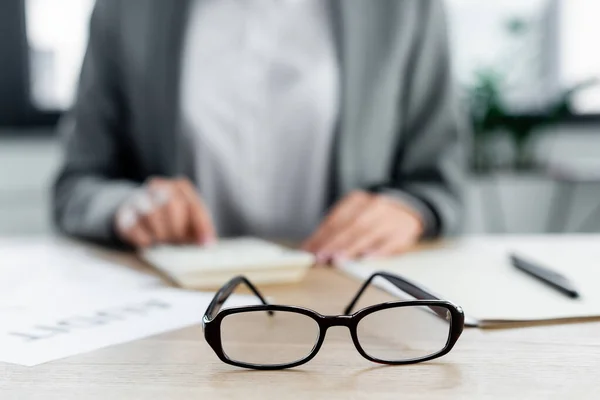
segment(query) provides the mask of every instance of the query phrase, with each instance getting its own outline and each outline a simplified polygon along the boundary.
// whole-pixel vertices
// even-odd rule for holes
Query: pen
[[[520,270],[537,279],[567,296],[574,299],[579,297],[580,295],[572,282],[568,278],[557,272],[551,270],[547,268],[526,260],[514,254],[510,254],[510,259],[513,266]]]

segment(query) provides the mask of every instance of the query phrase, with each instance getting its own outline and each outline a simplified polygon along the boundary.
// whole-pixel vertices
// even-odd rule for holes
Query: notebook
[[[169,278],[181,287],[189,289],[217,289],[235,276],[243,275],[256,284],[268,284],[291,283],[300,281],[314,263],[314,257],[308,253],[287,248],[274,243],[254,238],[221,239],[217,244],[208,247],[192,246],[171,246],[167,245],[159,246],[142,251],[140,257]]]
[[[485,328],[504,327],[546,323],[572,322],[600,318],[600,236],[521,236],[517,237],[473,237],[447,243],[392,259],[351,263],[342,266],[343,270],[351,275],[364,279],[373,272],[381,270],[395,273],[419,284],[441,298],[451,301],[464,309],[467,325]],[[512,252],[564,274],[573,281],[581,294],[581,298],[573,300],[518,270],[510,264],[508,256]],[[383,287],[392,292],[391,288]]]

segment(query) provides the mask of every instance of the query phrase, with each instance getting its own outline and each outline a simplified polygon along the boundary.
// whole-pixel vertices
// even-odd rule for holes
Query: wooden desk
[[[384,367],[368,362],[357,353],[346,329],[332,328],[320,353],[313,361],[297,369],[277,372],[246,371],[228,366],[219,361],[203,339],[201,327],[194,327],[73,357],[32,368],[0,364],[0,400],[41,399],[45,400],[138,399],[214,399],[227,398],[260,399],[324,398],[329,399],[381,398],[398,399],[554,399],[597,399],[600,394],[600,323],[495,331],[466,330],[451,354],[437,361],[412,366]],[[302,285],[264,288],[266,294],[275,298],[277,302],[306,306],[327,314],[339,314],[360,284],[332,270],[315,269]],[[374,291],[368,297],[368,301],[374,302],[388,299],[387,295]],[[144,268],[130,257],[116,256],[134,267]]]

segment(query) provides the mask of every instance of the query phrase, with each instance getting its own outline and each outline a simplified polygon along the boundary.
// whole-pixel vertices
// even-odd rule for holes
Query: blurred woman
[[[222,236],[248,235],[304,240],[304,248],[324,259],[400,254],[418,241],[456,232],[460,224],[462,167],[460,120],[452,83],[443,4],[441,0],[356,1],[352,0],[158,0],[136,1],[98,0],[91,21],[90,39],[82,70],[76,104],[60,126],[65,138],[66,159],[54,188],[54,213],[57,226],[67,234],[142,247],[158,243],[208,243]]]

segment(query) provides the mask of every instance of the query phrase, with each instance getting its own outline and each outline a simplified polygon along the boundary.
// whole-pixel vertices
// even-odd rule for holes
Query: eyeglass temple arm
[[[223,305],[239,286],[243,284],[247,286],[260,300],[263,305],[268,305],[268,303],[254,285],[244,276],[239,276],[232,279],[221,288],[215,295],[208,307],[205,316],[212,320],[218,313],[221,309]],[[269,315],[273,315],[273,311],[268,311]]]
[[[344,311],[344,315],[350,315],[363,293],[375,278],[380,277],[385,279],[402,291],[419,300],[440,300],[439,298],[422,288],[400,277],[383,272],[377,272],[372,275],[369,278],[362,286],[354,298]]]

